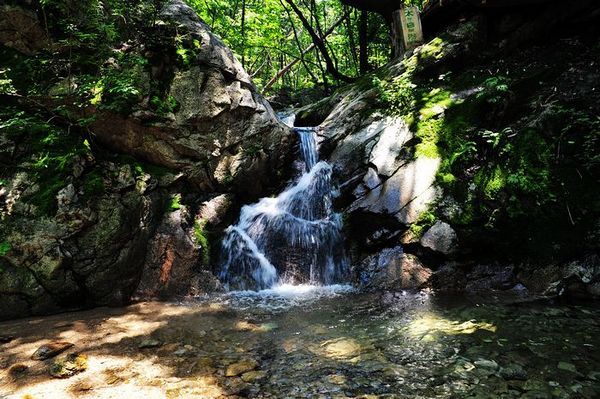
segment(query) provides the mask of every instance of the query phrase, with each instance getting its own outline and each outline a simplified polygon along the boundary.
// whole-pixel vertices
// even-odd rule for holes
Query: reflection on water
[[[197,306],[221,306],[226,309],[221,318],[222,330],[214,336],[221,340],[212,356],[223,356],[220,347],[235,348],[234,362],[250,358],[257,361],[261,378],[245,382],[244,395],[260,398],[302,397],[383,397],[387,398],[514,397],[585,397],[600,397],[600,310],[594,307],[564,306],[473,304],[460,299],[439,297],[425,293],[398,293],[368,294],[356,292],[350,287],[282,286],[261,292],[235,292],[200,302]],[[231,317],[242,319],[233,333],[230,326]],[[221,328],[217,320],[214,329]]]

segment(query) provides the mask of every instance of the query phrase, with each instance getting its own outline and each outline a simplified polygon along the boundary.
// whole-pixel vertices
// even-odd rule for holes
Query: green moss
[[[5,256],[12,248],[11,244],[9,242],[3,241],[1,242],[0,243],[0,257]]]
[[[418,123],[416,135],[422,141],[416,146],[415,155],[431,158],[440,158],[440,153],[437,145],[440,138],[440,132],[443,126],[444,118],[438,119],[429,119]]]
[[[201,247],[202,255],[201,253],[203,266],[208,266],[210,258],[210,247],[209,243],[205,229],[206,225],[205,221],[196,218],[194,225],[194,240],[196,244]]]
[[[450,186],[457,181],[457,180],[456,176],[451,173],[440,173],[439,175],[439,179],[444,186]]]
[[[430,227],[436,222],[437,218],[433,212],[429,211],[425,211],[419,215],[418,219],[410,226],[410,230],[413,235],[417,238],[421,238],[425,231]]]
[[[179,107],[179,103],[173,96],[169,95],[164,98],[158,95],[153,95],[150,100],[150,105],[155,112],[160,115],[164,115],[170,113],[176,112]]]
[[[105,192],[105,188],[103,176],[99,170],[94,170],[87,174],[84,181],[83,186],[83,193],[82,200],[86,201],[90,199],[101,195]]]
[[[436,37],[429,42],[422,46],[419,53],[421,59],[425,59],[430,58],[439,59],[443,58],[444,54],[444,50],[447,43],[440,37]]]
[[[181,209],[182,205],[180,202],[181,200],[181,196],[180,194],[176,194],[172,196],[171,197],[168,203],[168,209],[169,211],[173,211]]]
[[[424,120],[437,116],[452,105],[454,101],[451,97],[451,92],[448,90],[440,88],[434,88],[421,97],[421,102],[423,105],[419,111],[420,118]]]

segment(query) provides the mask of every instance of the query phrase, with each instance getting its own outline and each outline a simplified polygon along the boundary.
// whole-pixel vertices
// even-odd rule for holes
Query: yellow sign
[[[406,6],[402,8],[401,19],[404,43],[407,50],[414,48],[423,43],[423,35],[420,16],[418,8],[413,6]]]

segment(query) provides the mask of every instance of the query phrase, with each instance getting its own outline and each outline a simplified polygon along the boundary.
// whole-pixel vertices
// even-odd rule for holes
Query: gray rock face
[[[165,119],[150,126],[144,122],[149,119],[148,111],[134,113],[133,117],[125,118],[117,115],[100,113],[92,128],[98,140],[112,148],[142,157],[154,163],[182,171],[197,182],[201,189],[208,192],[231,190],[245,196],[256,197],[278,180],[276,172],[283,170],[291,163],[295,138],[290,129],[279,123],[271,107],[257,91],[241,64],[219,38],[212,33],[189,6],[179,0],[171,0],[165,5],[161,15],[164,20],[176,28],[179,35],[188,36],[200,44],[193,49],[189,69],[176,70],[168,92],[180,105],[172,120]]]
[[[368,257],[360,264],[356,273],[359,277],[359,282],[362,287],[367,288],[386,289],[390,290],[409,289],[419,289],[426,286],[431,275],[432,271],[423,265],[415,256],[403,253],[403,250],[401,246],[393,248],[387,248],[376,254]]]
[[[10,214],[3,213],[4,220],[12,226],[3,240],[10,243],[12,249],[0,258],[0,318],[21,317],[31,314],[52,312],[64,308],[94,305],[120,305],[127,302],[138,283],[146,249],[161,209],[161,190],[155,190],[142,194],[134,186],[127,190],[121,190],[116,176],[109,171],[118,169],[112,163],[103,163],[101,169],[106,171],[102,178],[104,192],[91,199],[82,199],[84,192],[81,180],[75,180],[57,193],[56,201],[58,209],[53,217],[39,215],[34,207],[22,201],[15,185],[20,182],[14,179],[8,189],[16,198]],[[21,182],[28,182],[31,191],[35,189],[30,176],[21,177]]]
[[[203,248],[194,240],[193,229],[185,226],[185,210],[179,209],[165,214],[149,244],[141,280],[136,294],[143,297],[154,297],[167,298],[186,295],[191,292],[198,292],[208,285],[217,286],[218,282],[215,276],[204,273],[201,261],[208,248]],[[207,279],[211,281],[201,281]]]
[[[386,116],[371,110],[376,109],[377,93],[374,89],[364,90],[357,86],[352,86],[344,92],[332,96],[331,112],[319,128],[319,133],[325,138],[322,147],[324,153],[334,165],[334,176],[341,181],[340,187],[341,195],[345,202],[342,206],[350,216],[350,220],[361,225],[356,227],[364,237],[363,244],[383,242],[387,246],[399,244],[397,238],[428,209],[441,193],[435,186],[436,175],[440,165],[440,159],[414,155],[414,146],[418,142],[401,116]],[[383,236],[382,229],[386,232]]]
[[[457,252],[458,246],[458,238],[456,233],[448,223],[437,221],[431,228],[427,230],[421,239],[420,242],[422,246],[444,255],[451,255]]]
[[[440,162],[437,158],[418,157],[417,159],[406,164],[382,184],[367,192],[363,197],[356,200],[349,208],[351,212],[358,211],[389,215],[393,217],[403,224],[408,225],[416,221],[422,212],[426,211],[431,203],[435,200],[437,191],[433,185]]]

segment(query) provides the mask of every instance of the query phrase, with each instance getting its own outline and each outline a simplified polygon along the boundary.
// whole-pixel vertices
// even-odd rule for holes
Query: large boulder
[[[363,288],[372,289],[400,290],[403,289],[418,289],[426,287],[430,278],[432,271],[421,263],[418,258],[413,255],[403,253],[402,247],[397,247],[384,249],[376,254],[369,256],[360,264],[355,272],[359,279],[359,283]]]
[[[32,151],[45,138],[19,132],[0,135],[0,155],[2,162],[13,166],[0,176],[0,319],[99,305],[120,305],[128,302],[139,286],[138,294],[166,297],[217,288],[218,283],[208,270],[208,227],[217,232],[229,209],[267,193],[281,184],[294,153],[294,136],[290,129],[279,123],[269,104],[263,99],[234,55],[184,1],[173,0],[165,2],[154,31],[138,35],[143,42],[133,47],[126,43],[114,52],[132,52],[148,61],[148,67],[132,71],[163,89],[166,96],[178,103],[173,113],[154,110],[149,106],[150,94],[132,106],[131,112],[116,113],[106,106],[90,105],[82,111],[92,121],[86,128],[90,138],[83,145],[76,129],[65,129],[58,118],[43,117],[58,132],[51,156],[60,156],[64,166],[55,176],[34,165],[40,156]],[[0,43],[22,53],[24,58],[40,49],[31,44],[45,45],[36,15],[28,11],[2,7],[2,15],[15,15],[12,21],[1,21]],[[56,87],[53,93],[35,103],[43,115],[64,101]],[[189,46],[187,62],[183,66],[174,59],[176,36]],[[128,67],[111,58],[106,64],[118,71]],[[78,81],[76,75],[67,85]]]
[[[141,183],[147,176],[137,176],[128,187],[123,188],[118,173],[120,167],[110,162],[103,162],[97,166],[105,172],[94,176],[101,187],[93,198],[87,196],[85,184],[93,177],[88,175],[78,179],[72,177],[51,201],[55,201],[57,209],[52,216],[40,213],[39,206],[28,203],[25,198],[38,194],[41,186],[27,173],[21,174],[10,182],[2,216],[4,225],[2,230],[3,240],[9,247],[0,259],[0,318],[22,317],[27,315],[57,311],[61,309],[95,305],[119,305],[127,302],[138,283],[147,247],[162,209],[164,190],[155,181],[151,190]]]
[[[182,171],[191,178],[205,191],[231,190],[248,199],[257,197],[278,180],[277,172],[283,170],[290,162],[295,136],[288,127],[279,123],[270,105],[258,92],[240,63],[233,54],[187,4],[180,0],[171,0],[166,3],[160,15],[170,29],[164,28],[159,31],[161,42],[173,42],[175,35],[186,38],[186,42],[193,43],[188,50],[187,66],[180,68],[174,65],[174,57],[162,56],[160,52],[168,53],[167,49],[159,48],[151,50],[146,54],[156,65],[148,79],[158,79],[169,84],[168,94],[179,106],[169,118],[161,117],[143,108],[126,117],[109,113],[97,113],[92,128],[98,140],[117,150],[138,156],[157,164]]]
[[[420,240],[420,244],[424,247],[446,256],[454,254],[458,249],[458,238],[456,233],[450,225],[441,221],[437,221],[432,227],[428,229]]]

